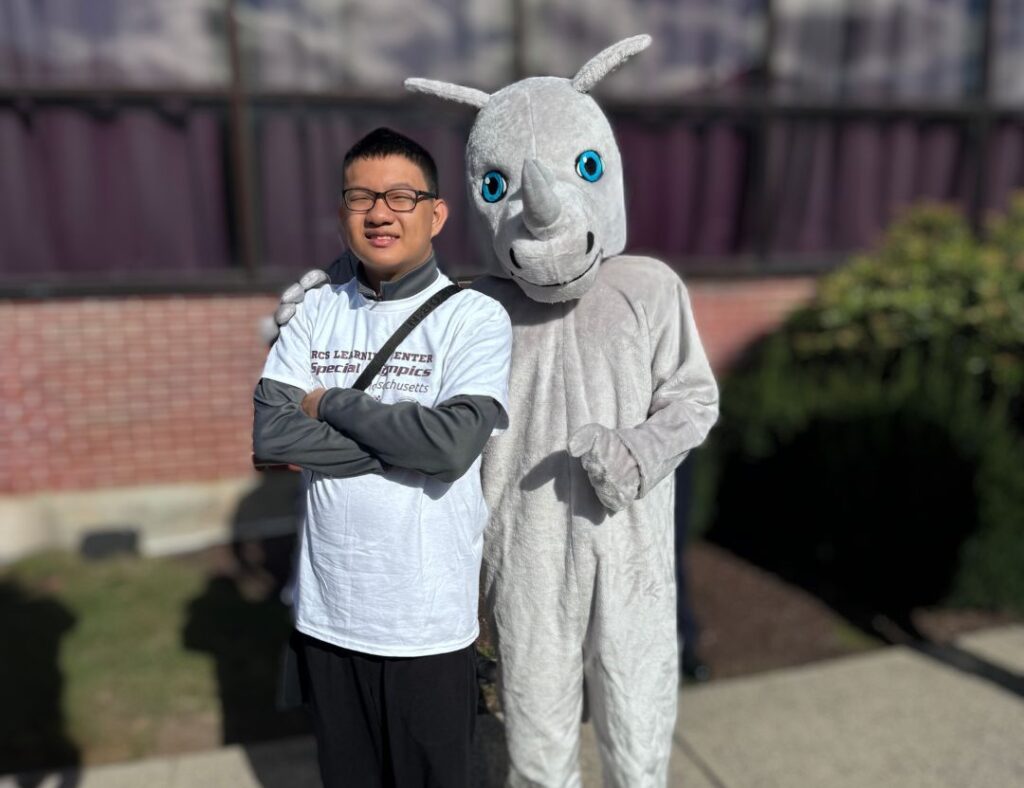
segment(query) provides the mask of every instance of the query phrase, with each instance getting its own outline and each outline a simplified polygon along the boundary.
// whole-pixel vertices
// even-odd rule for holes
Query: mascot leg
[[[485,564],[484,587],[499,652],[499,690],[504,717],[509,756],[508,786],[574,787],[580,785],[579,762],[580,721],[583,708],[583,648],[587,605],[582,605],[571,561],[552,560],[542,552],[530,552],[528,561],[504,561],[498,570]]]
[[[677,705],[678,660],[675,624],[674,539],[671,523],[636,523],[624,521],[574,525],[572,542],[559,560],[550,560],[561,551],[524,550],[512,561],[506,552],[501,563],[485,563],[484,584],[499,649],[499,676],[510,762],[509,786],[580,786],[578,762],[584,674],[591,718],[598,739],[606,785],[627,788],[665,786]]]
[[[577,788],[581,785],[579,770],[579,731],[583,700],[583,672],[581,655],[577,652],[575,663],[563,662],[560,670],[545,669],[545,675],[552,680],[551,689],[558,684],[556,697],[539,694],[535,673],[524,680],[515,671],[503,670],[501,689],[509,754],[509,772],[506,785],[516,788],[543,788],[554,787]]]
[[[675,601],[673,535],[671,528],[650,528],[654,523],[643,523],[616,530],[613,525],[600,535],[609,539],[597,569],[592,619],[584,645],[584,661],[589,705],[603,764],[605,785],[620,788],[643,788],[666,785],[677,708],[678,686],[678,659],[675,626]]]

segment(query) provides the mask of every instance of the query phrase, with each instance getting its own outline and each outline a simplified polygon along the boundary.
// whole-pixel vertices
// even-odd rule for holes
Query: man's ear
[[[437,237],[447,220],[448,216],[448,209],[446,201],[439,197],[434,199],[433,204],[431,238]]]

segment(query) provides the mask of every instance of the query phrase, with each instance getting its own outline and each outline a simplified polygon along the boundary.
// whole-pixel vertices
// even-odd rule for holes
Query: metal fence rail
[[[858,124],[937,124],[954,133],[959,141],[958,167],[966,181],[961,203],[979,229],[989,204],[988,180],[992,165],[994,131],[1009,124],[1024,124],[1024,107],[1003,106],[992,100],[990,87],[993,64],[994,0],[982,0],[978,35],[982,58],[971,94],[958,101],[895,102],[890,100],[803,100],[777,97],[772,76],[776,26],[774,2],[767,2],[763,57],[739,96],[693,95],[672,102],[611,99],[602,102],[616,127],[626,123],[652,128],[702,129],[723,124],[735,129],[743,145],[741,207],[737,221],[742,224],[742,239],[725,254],[680,253],[651,248],[689,275],[724,277],[816,273],[837,265],[849,250],[838,248],[810,253],[779,247],[773,236],[784,172],[772,163],[773,145],[786,144],[786,135],[809,124],[839,130]],[[0,87],[0,114],[15,115],[30,124],[39,113],[54,109],[72,110],[101,119],[129,110],[145,110],[172,121],[186,119],[196,110],[214,111],[222,120],[225,170],[224,211],[228,227],[230,267],[180,272],[135,270],[77,276],[71,270],[14,276],[0,264],[0,297],[30,298],[67,295],[186,292],[261,292],[291,280],[295,272],[279,267],[266,253],[260,207],[265,197],[257,151],[268,118],[290,118],[301,124],[323,113],[357,116],[370,115],[410,120],[438,119],[452,128],[467,129],[471,119],[467,112],[411,97],[358,92],[291,92],[250,89],[243,84],[235,1],[229,0],[226,15],[231,81],[221,88],[183,89],[145,89],[108,85]],[[524,32],[516,27],[514,68],[524,69]],[[308,138],[301,136],[302,156],[307,156]]]

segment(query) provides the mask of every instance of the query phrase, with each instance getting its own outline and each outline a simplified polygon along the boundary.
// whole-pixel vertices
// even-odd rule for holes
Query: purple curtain
[[[629,215],[629,249],[675,260],[730,257],[766,247],[780,258],[843,253],[872,243],[900,210],[916,200],[952,201],[966,207],[983,166],[985,210],[999,210],[1024,182],[1024,123],[999,122],[986,161],[975,162],[966,126],[951,121],[782,119],[772,122],[767,140],[768,200],[762,213],[755,185],[757,148],[751,124],[734,120],[650,119],[616,115],[613,119],[623,152]],[[224,108],[84,108],[0,104],[0,276],[9,281],[120,275],[198,276],[238,266]],[[241,0],[239,4],[246,74],[251,87],[281,90],[346,89],[401,96],[401,77],[415,73],[493,89],[512,78],[515,4],[484,5],[428,0],[398,15],[401,0],[345,0],[334,5],[308,0]],[[411,103],[392,110],[258,110],[252,118],[253,201],[260,258],[268,275],[284,275],[329,261],[340,250],[335,215],[342,153],[358,136],[378,124],[405,131],[434,151],[453,215],[437,246],[451,274],[474,274],[486,268],[468,227],[462,150],[471,114],[435,113]],[[828,4],[778,0],[772,73],[776,98],[802,100],[958,101],[976,90],[981,54],[978,35],[982,4],[969,0]],[[8,0],[0,4],[0,85],[225,86],[228,79],[222,0]],[[523,58],[532,72],[570,75],[600,47],[643,28],[655,33],[655,45],[598,88],[598,97],[650,100],[670,105],[702,91],[717,96],[741,94],[754,83],[765,29],[765,0],[637,1],[600,5],[555,0],[525,9]],[[996,0],[992,96],[1006,105],[1024,100],[1024,0]]]
[[[939,201],[967,206],[974,185],[975,171],[966,143],[966,130],[953,124],[873,121],[853,121],[841,124],[830,121],[779,123],[772,128],[769,163],[772,173],[773,188],[769,196],[772,251],[781,255],[844,252],[862,248],[876,241],[893,218],[909,204],[922,201]]]
[[[56,274],[82,275],[96,273],[207,270],[231,266],[226,215],[222,124],[217,112],[193,110],[173,120],[146,110],[122,109],[110,117],[98,117],[76,109],[37,109],[26,116],[13,111],[0,111],[0,269],[7,275],[44,279]]]
[[[673,259],[685,257],[719,257],[741,253],[749,241],[744,212],[746,183],[749,177],[749,135],[738,127],[724,123],[702,127],[681,122],[654,125],[628,119],[617,119],[616,132],[622,150],[628,213],[628,232],[627,249]]]
[[[216,112],[195,110],[171,120],[146,110],[123,110],[104,120],[73,109],[49,109],[25,117],[10,110],[0,116],[0,269],[8,279],[44,279],[64,275],[222,271],[232,266],[223,122]],[[965,127],[952,123],[905,121],[777,121],[769,131],[768,243],[773,255],[798,257],[847,252],[872,244],[903,207],[925,200],[968,205],[977,175]],[[390,125],[418,139],[435,153],[452,216],[437,246],[452,275],[470,275],[486,269],[467,224],[468,208],[463,172],[463,149],[468,123],[387,114],[349,116],[339,112],[292,114],[282,112],[260,114],[255,135],[259,233],[263,263],[268,270],[300,271],[329,262],[341,249],[335,217],[343,153],[358,136],[376,125]],[[621,116],[614,121],[624,158],[630,249],[674,260],[727,257],[754,251],[759,221],[752,185],[752,138],[750,129],[733,123],[652,122]],[[997,125],[986,165],[985,210],[999,210],[1024,183],[1024,123]]]
[[[999,211],[1005,209],[1013,193],[1024,188],[1024,122],[1002,123],[994,133],[987,163],[987,185],[985,208],[987,212]]]

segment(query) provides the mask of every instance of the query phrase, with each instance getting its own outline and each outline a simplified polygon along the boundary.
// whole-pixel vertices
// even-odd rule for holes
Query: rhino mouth
[[[547,284],[541,284],[533,282],[527,278],[513,271],[510,272],[513,277],[518,278],[536,287],[548,288],[564,286],[572,283],[582,278],[591,271],[601,258],[601,249],[594,257],[594,258],[584,271],[571,279],[559,282]]]
[[[511,275],[524,281],[536,287],[547,288],[565,286],[581,279],[591,271],[601,258],[602,254],[603,248],[599,248],[589,265],[578,275],[568,280],[547,284],[536,283],[525,277],[515,271],[510,271]],[[594,240],[593,233],[587,232],[587,253],[593,248]],[[521,269],[523,267],[516,261],[514,249],[509,248],[510,259],[514,266]]]

